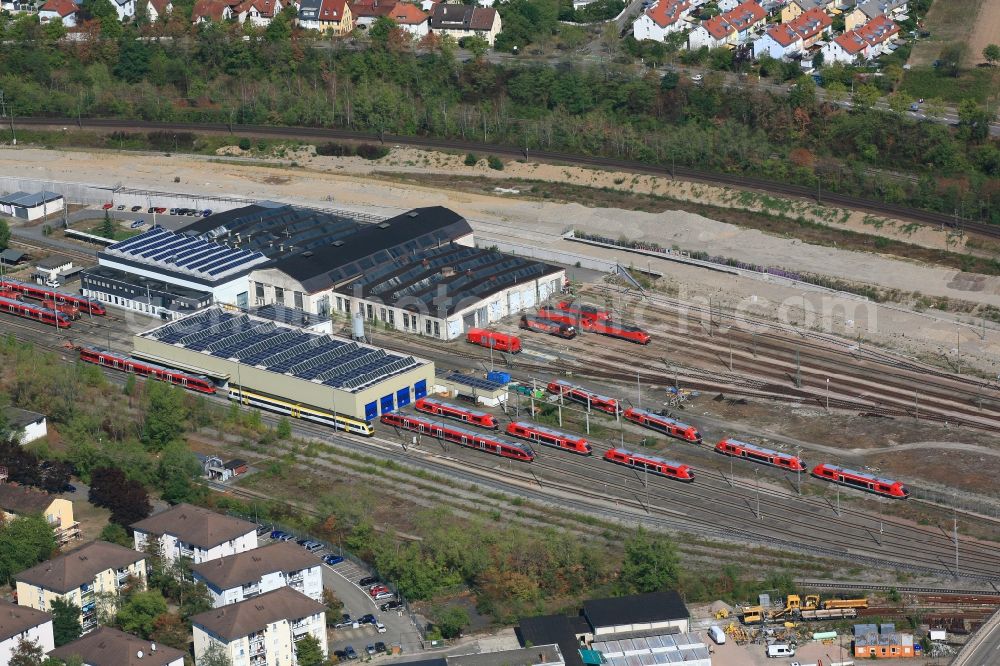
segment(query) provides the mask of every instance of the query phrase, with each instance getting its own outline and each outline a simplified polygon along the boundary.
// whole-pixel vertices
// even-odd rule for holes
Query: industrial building
[[[167,319],[179,318],[211,305],[213,300],[210,292],[167,283],[165,281],[99,265],[85,270],[81,276],[81,294],[109,305]]]
[[[434,364],[429,361],[387,351],[362,343],[215,306],[209,309],[140,334],[134,337],[134,355],[154,362],[199,373],[249,392],[280,400],[286,405],[312,407],[339,415],[369,420],[403,406],[427,394],[434,386]]]
[[[34,193],[19,191],[6,195],[0,196],[0,213],[24,220],[32,221],[63,210],[64,202],[63,196],[55,192],[45,191]]]
[[[96,274],[86,280],[85,293],[104,302],[174,318],[183,314],[185,303],[206,293],[211,301],[245,309],[268,305],[289,307],[327,320],[332,315],[377,322],[395,330],[443,339],[460,338],[467,329],[488,324],[534,306],[562,288],[565,278],[564,269],[538,261],[475,247],[472,228],[459,214],[442,207],[417,208],[389,219],[264,202],[199,219],[176,231],[157,228],[108,247],[98,254],[101,270],[115,270],[160,283],[159,305],[129,298],[113,282]],[[104,276],[127,282],[118,274]]]

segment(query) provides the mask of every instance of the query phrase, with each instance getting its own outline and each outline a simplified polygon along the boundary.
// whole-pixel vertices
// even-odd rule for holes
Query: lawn
[[[995,95],[1000,87],[1000,77],[997,72],[988,68],[979,68],[963,71],[959,77],[952,77],[939,72],[931,66],[916,66],[904,73],[901,89],[912,97],[929,99],[936,98],[955,103],[965,99],[972,99],[981,104],[985,103],[990,96]]]

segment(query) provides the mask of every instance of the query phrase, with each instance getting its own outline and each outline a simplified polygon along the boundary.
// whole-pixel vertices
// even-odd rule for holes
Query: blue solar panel
[[[132,254],[137,254],[142,257],[147,258],[162,251],[177,247],[187,242],[188,239],[184,237],[167,238],[162,244],[157,244],[154,246],[145,248]]]
[[[209,254],[195,262],[189,263],[188,268],[192,270],[202,270],[205,266],[218,260],[224,256],[228,256],[231,251],[227,248],[221,247],[217,247],[215,252]]]
[[[224,272],[246,262],[246,257],[241,257],[239,258],[233,259],[227,262],[217,266],[207,271],[211,275],[215,275]]]
[[[188,251],[192,246],[197,244],[199,242],[188,239],[190,240],[177,244],[174,244],[169,247],[165,247],[161,250],[147,256],[147,258],[156,261],[167,259],[168,261],[172,256],[174,261],[182,251]]]
[[[178,265],[187,267],[196,263],[211,254],[216,253],[221,249],[217,246],[208,244],[203,244],[202,246],[194,250],[191,254],[187,256],[183,262],[178,262]]]
[[[121,242],[109,246],[109,249],[114,249],[122,251],[128,248],[142,244],[150,240],[163,235],[164,231],[160,227]]]
[[[208,271],[211,269],[236,261],[243,261],[245,256],[249,255],[249,253],[244,252],[240,252],[236,254],[228,254],[202,267],[202,271]]]

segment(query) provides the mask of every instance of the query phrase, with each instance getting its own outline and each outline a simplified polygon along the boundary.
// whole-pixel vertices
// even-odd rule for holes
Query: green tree
[[[83,0],[81,7],[83,15],[85,19],[95,19],[100,23],[102,36],[111,39],[117,39],[123,32],[122,26],[118,17],[117,11],[110,0]]]
[[[927,99],[924,105],[927,116],[933,118],[940,118],[944,116],[947,111],[947,107],[942,99],[937,97]]]
[[[212,643],[200,656],[196,654],[196,661],[199,666],[232,666],[232,662],[220,646],[216,643]]]
[[[114,239],[116,234],[117,225],[111,217],[109,211],[105,210],[102,222],[98,231],[98,235],[102,236],[109,239]]]
[[[172,442],[166,446],[161,455],[157,470],[157,482],[162,492],[162,498],[172,504],[197,501],[204,493],[204,488],[194,481],[202,474],[202,467],[197,457],[186,445],[180,442]]]
[[[970,143],[980,143],[989,137],[990,124],[994,116],[980,106],[973,100],[966,99],[961,101],[958,108],[959,124],[959,135]]]
[[[462,631],[469,623],[469,617],[467,612],[464,608],[453,605],[436,610],[433,616],[436,624],[443,638],[448,639],[456,638],[461,636]]]
[[[52,527],[39,515],[18,517],[0,527],[0,584],[12,584],[13,576],[18,573],[49,558],[55,550],[56,543]]]
[[[125,383],[123,389],[123,393],[127,396],[133,396],[136,391],[137,382],[136,377],[133,373],[129,373],[126,377]]]
[[[489,49],[489,44],[485,38],[478,36],[474,36],[463,39],[463,46],[472,53],[476,61],[480,61]]]
[[[159,616],[154,620],[151,638],[157,642],[182,650],[187,650],[189,643],[189,636],[190,630],[186,623],[176,614],[172,613],[166,613]]]
[[[102,530],[98,539],[130,548],[134,545],[133,540],[123,526],[113,522],[109,522]]]
[[[864,111],[871,110],[879,100],[880,96],[879,90],[874,86],[870,84],[864,84],[857,87],[852,98],[852,102],[855,108]]]
[[[999,61],[1000,63],[1000,45],[996,44],[990,44],[984,48],[982,54],[985,60],[992,66],[996,66]]]
[[[8,666],[42,666],[44,658],[44,650],[35,642],[21,637],[12,653],[8,662]]]
[[[383,16],[376,19],[369,28],[369,36],[373,44],[385,48],[388,44],[391,36],[397,28],[396,22],[389,17]]]
[[[811,77],[803,75],[799,77],[795,84],[789,89],[789,103],[792,108],[801,108],[807,111],[814,109],[816,104],[816,87],[815,83]]]
[[[162,451],[170,442],[177,441],[183,431],[183,426],[187,415],[183,396],[180,388],[162,382],[152,381],[146,384],[146,413],[143,428],[142,439],[147,448],[152,451]]]
[[[901,91],[894,93],[888,97],[888,104],[890,108],[896,115],[904,115],[913,102],[913,98]]]
[[[167,612],[167,602],[158,590],[138,591],[125,601],[118,612],[117,621],[123,631],[139,635],[146,639],[150,638],[155,627],[155,619]]]
[[[296,657],[298,666],[323,666],[325,661],[321,645],[317,639],[310,634],[308,634],[297,642],[295,646]]]
[[[82,626],[80,618],[81,609],[71,601],[67,601],[57,597],[53,599],[50,610],[52,618],[55,647],[59,647],[78,639],[82,634]]]
[[[204,583],[191,583],[189,580],[190,576],[189,572],[182,582],[179,596],[181,617],[186,620],[195,615],[212,609],[212,601],[211,596],[207,587]]]
[[[279,421],[276,427],[276,435],[279,439],[286,440],[290,438],[292,433],[291,425],[289,421],[286,417],[282,416]]]
[[[674,544],[665,535],[649,533],[641,527],[624,542],[624,559],[620,575],[619,586],[622,592],[627,594],[653,592],[675,587],[679,577],[679,558]]]

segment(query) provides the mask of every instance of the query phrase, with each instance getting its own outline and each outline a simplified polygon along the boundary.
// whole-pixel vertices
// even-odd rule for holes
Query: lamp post
[[[757,515],[758,521],[762,519],[760,507],[760,495],[759,474],[759,470],[755,468],[754,470],[755,474],[756,493],[757,507]]]
[[[826,378],[826,409],[829,413],[830,388],[830,378]]]

